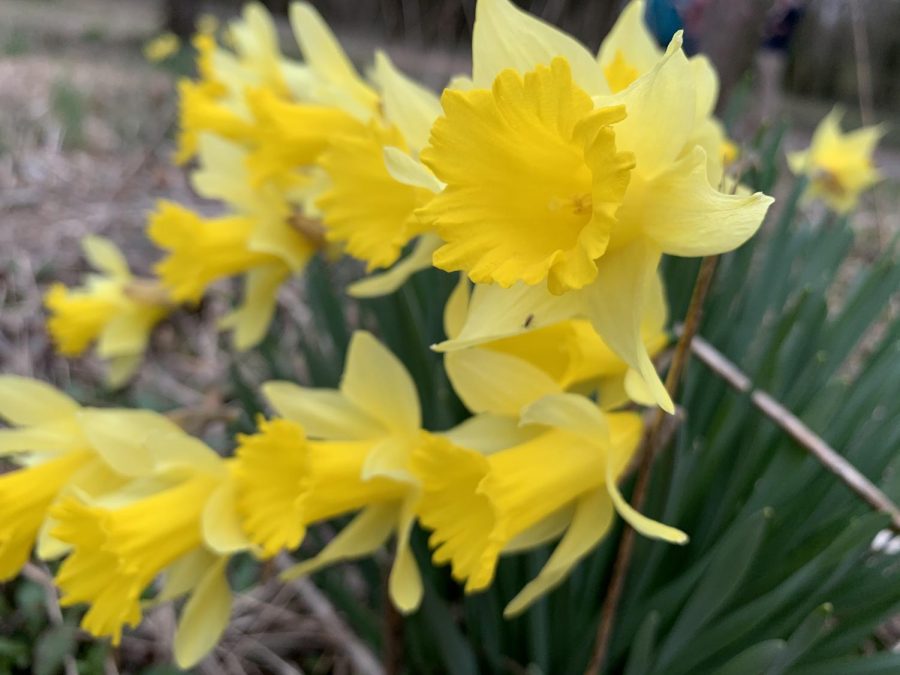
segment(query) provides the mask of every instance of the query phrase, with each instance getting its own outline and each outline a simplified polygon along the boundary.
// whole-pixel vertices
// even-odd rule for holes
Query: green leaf
[[[728,602],[736,591],[753,563],[765,530],[766,523],[771,517],[771,511],[763,510],[730,529],[715,548],[710,562],[659,650],[658,666],[664,669],[680,651],[691,645],[694,637]]]
[[[63,670],[65,659],[73,654],[76,646],[76,627],[64,624],[49,628],[39,637],[34,646],[33,665],[33,675],[55,675]]]
[[[644,675],[649,673],[654,659],[654,650],[660,619],[659,612],[651,611],[647,616],[636,634],[624,671],[624,675]]]
[[[765,673],[781,656],[787,648],[787,643],[783,640],[773,639],[756,644],[740,653],[716,671],[716,675],[753,675]]]
[[[782,675],[808,651],[829,629],[829,621],[833,614],[833,606],[829,603],[825,603],[815,609],[797,628],[788,639],[786,648],[768,671],[766,675]]]

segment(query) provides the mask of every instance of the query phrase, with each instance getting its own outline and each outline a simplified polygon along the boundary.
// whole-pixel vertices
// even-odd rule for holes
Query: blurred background
[[[44,328],[43,292],[52,281],[76,284],[87,269],[77,242],[87,233],[104,234],[120,245],[136,272],[147,273],[157,256],[144,234],[146,215],[161,197],[213,214],[217,207],[192,194],[185,169],[172,165],[177,107],[175,82],[193,71],[188,39],[199,17],[211,14],[224,23],[241,10],[236,0],[0,0],[0,372],[34,376],[60,385],[86,405],[106,403],[185,410],[185,424],[224,446],[239,415],[249,424],[244,395],[270,374],[304,378],[313,359],[295,353],[323,332],[307,297],[307,285],[322,284],[322,275],[342,273],[313,266],[306,282],[286,285],[279,298],[286,318],[257,352],[236,356],[214,326],[235,297],[237,286],[222,283],[193,313],[181,312],[155,330],[151,351],[135,382],[124,392],[110,393],[101,386],[101,370],[92,357],[70,360],[55,355]],[[827,288],[828,304],[849,296],[849,280],[880,258],[900,228],[900,0],[648,0],[648,18],[661,43],[683,27],[690,50],[709,54],[723,79],[719,111],[738,144],[749,150],[774,137],[787,151],[807,147],[814,127],[837,102],[846,107],[845,129],[884,121],[889,127],[875,160],[886,179],[867,194],[850,220],[853,247],[833,272],[838,283]],[[470,67],[469,41],[475,0],[332,0],[315,3],[361,69],[370,63],[374,48],[384,47],[402,69],[436,89]],[[277,656],[294,650],[321,655],[313,672],[341,672],[342,637],[313,587],[302,592],[270,584],[240,601],[225,644],[230,653],[252,656],[258,672],[285,672]],[[74,631],[48,617],[41,576],[0,589],[0,672],[59,673],[76,639]],[[617,0],[524,0],[518,4],[597,47],[625,4]],[[173,614],[163,607],[126,643],[127,663],[148,667],[142,673],[170,672],[154,664],[167,662]],[[890,298],[854,353],[868,355],[900,313],[895,292]],[[166,31],[183,37],[180,52],[156,65],[144,58],[144,46]],[[103,644],[78,656],[86,672],[115,672],[115,661]],[[284,53],[298,55],[285,17],[288,0],[264,2],[279,19]],[[331,582],[331,597],[349,594],[369,581],[353,571]],[[781,200],[791,192],[791,175],[782,169],[770,190]],[[272,575],[249,567],[243,587]],[[265,650],[250,638],[264,634],[271,640]],[[334,361],[335,344],[317,347]],[[270,373],[273,353],[281,373]],[[369,632],[377,637],[383,628],[375,623]],[[895,629],[883,642],[896,644]]]

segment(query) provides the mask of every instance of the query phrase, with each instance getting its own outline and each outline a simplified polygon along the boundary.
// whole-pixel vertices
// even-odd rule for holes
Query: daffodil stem
[[[592,658],[586,670],[586,675],[598,675],[604,665],[612,636],[618,606],[623,592],[633,553],[635,536],[633,528],[625,527],[620,540],[601,614]],[[718,258],[712,256],[703,259],[695,283],[681,334],[677,343],[665,382],[666,390],[674,399],[691,351],[691,341],[699,326],[703,306],[714,276]],[[641,510],[645,500],[653,463],[665,436],[664,431],[665,413],[658,408],[645,434],[642,455],[632,495],[631,504],[636,510]]]

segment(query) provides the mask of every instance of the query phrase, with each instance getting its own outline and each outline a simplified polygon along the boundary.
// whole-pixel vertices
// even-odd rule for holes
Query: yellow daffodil
[[[615,511],[643,535],[679,544],[688,542],[685,533],[642,516],[625,501],[616,484],[638,446],[643,426],[639,415],[632,413],[603,414],[588,399],[571,393],[547,396],[526,409],[521,422],[540,426],[540,433],[521,443],[486,453],[460,447],[448,441],[418,450],[412,463],[422,483],[422,496],[418,511],[421,523],[433,531],[429,539],[435,564],[450,563],[453,577],[464,583],[467,593],[482,590],[491,584],[500,555],[541,545],[565,533],[545,567],[508,605],[504,615],[514,616],[561,582],[578,561],[590,552],[608,532]]]
[[[55,576],[63,606],[89,604],[81,624],[91,635],[110,637],[114,645],[119,644],[124,626],[134,627],[141,621],[141,595],[159,574],[166,573],[166,582],[156,600],[163,601],[191,594],[183,609],[174,643],[175,659],[181,667],[191,667],[214,646],[228,621],[232,598],[224,572],[229,554],[249,546],[238,525],[228,464],[202,443],[177,429],[149,435],[140,446],[125,439],[125,445],[138,448],[137,460],[147,474],[139,475],[132,465],[132,479],[120,489],[95,499],[80,493],[66,495],[50,510],[55,523],[51,534],[72,549]],[[122,428],[104,429],[101,423],[98,433],[121,437]]]
[[[808,176],[809,182],[807,197],[820,198],[833,210],[839,213],[847,213],[857,205],[861,193],[879,181],[881,177],[873,162],[873,154],[876,145],[885,132],[883,125],[864,127],[848,133],[842,132],[840,126],[843,110],[836,106],[821,122],[814,133],[811,145],[807,150],[788,154],[788,161],[791,169],[795,174]]]
[[[419,153],[426,146],[431,126],[440,113],[440,104],[436,96],[397,70],[385,53],[377,52],[372,76],[382,104],[384,131],[381,123],[371,124],[365,131],[336,140],[322,158],[320,164],[329,179],[329,187],[315,205],[321,210],[328,239],[345,244],[347,253],[366,262],[368,271],[393,265],[391,269],[375,274],[356,283],[348,289],[351,295],[359,297],[382,295],[394,291],[413,273],[431,266],[432,254],[441,243],[434,234],[427,233],[415,212],[444,187],[418,159]],[[409,255],[398,262],[401,250],[417,235],[421,235]]]
[[[252,184],[245,164],[246,152],[237,145],[210,135],[202,135],[200,142],[200,167],[192,176],[195,189],[203,196],[225,200],[234,209],[230,215],[207,219],[172,202],[162,202],[148,224],[148,236],[168,254],[154,269],[178,302],[197,302],[214,281],[238,274],[245,275],[245,297],[238,309],[221,320],[221,327],[234,329],[234,344],[239,351],[252,347],[264,336],[274,310],[278,288],[292,274],[301,271],[320,244],[295,224],[296,211],[276,187]]]
[[[170,32],[166,32],[152,39],[144,46],[143,51],[145,58],[152,63],[159,63],[169,58],[179,51],[180,45],[180,41],[177,35]]]
[[[569,319],[534,330],[496,339],[444,354],[445,369],[456,393],[472,413],[488,413],[518,417],[522,409],[545,395],[573,390],[584,394],[597,392],[601,408],[612,409],[630,400],[647,405],[654,402],[639,376],[606,345],[587,320]],[[651,289],[641,327],[641,335],[649,354],[656,354],[669,342],[665,331],[667,308],[661,281],[657,278]],[[462,279],[445,307],[445,329],[450,338],[456,337],[465,324],[469,310],[469,285]]]
[[[473,44],[473,89],[444,92],[444,115],[435,124],[423,158],[446,188],[419,213],[433,224],[446,243],[433,255],[436,266],[465,271],[475,282],[493,282],[516,289],[507,294],[486,292],[457,338],[441,348],[458,350],[480,330],[482,337],[504,337],[579,316],[589,320],[606,344],[640,377],[654,400],[670,413],[675,408],[652,365],[641,336],[641,320],[661,255],[700,256],[726,252],[742,244],[759,226],[772,199],[762,194],[726,194],[712,185],[707,151],[699,139],[698,109],[709,115],[710,81],[682,53],[680,33],[646,73],[635,57],[634,80],[613,94],[602,66],[577,42],[515,8],[508,0],[479,0]],[[573,145],[572,129],[585,134],[591,146]],[[487,127],[493,131],[472,148],[465,144]],[[604,161],[592,161],[585,148],[594,147]],[[494,313],[495,321],[479,313],[487,308]],[[546,166],[553,166],[552,176],[541,175]],[[507,303],[501,310],[492,300]]]
[[[177,427],[162,416],[151,412],[114,409],[102,410],[81,408],[75,401],[47,384],[27,378],[5,375],[0,377],[0,414],[13,428],[0,429],[0,456],[9,458],[22,467],[0,477],[0,579],[8,579],[16,575],[36,544],[38,557],[46,559],[56,558],[66,552],[68,547],[50,534],[53,523],[48,513],[54,503],[71,494],[98,496],[119,490],[130,477],[146,469],[146,463],[141,461],[141,442],[150,434],[177,431]]]
[[[414,449],[433,442],[433,438],[421,430],[420,412],[415,385],[399,361],[367,332],[356,332],[351,340],[340,390],[305,389],[287,382],[269,382],[262,389],[280,418],[263,424],[258,434],[241,437],[236,471],[238,508],[246,534],[267,555],[300,546],[307,526],[322,520],[358,511],[353,521],[317,555],[285,573],[288,578],[309,573],[325,565],[370,554],[385,543],[392,533],[396,533],[397,549],[389,583],[390,598],[402,612],[417,609],[422,597],[422,585],[409,541],[419,486],[408,465]]]
[[[421,210],[423,220],[434,223],[445,244],[434,253],[435,265],[449,271],[465,270],[473,281],[508,287],[520,280],[533,285],[549,278],[550,289],[558,293],[590,283],[597,276],[595,260],[604,254],[615,222],[614,215],[624,195],[634,163],[632,155],[617,151],[613,126],[625,118],[625,107],[614,106],[595,109],[590,96],[573,81],[568,61],[559,57],[521,76],[512,69],[501,71],[490,90],[446,91],[441,98],[444,114],[433,126],[430,146],[423,151],[422,159],[447,187]]]
[[[124,257],[113,243],[101,237],[89,236],[82,239],[82,248],[89,264],[100,273],[89,275],[83,286],[70,289],[59,283],[52,285],[43,299],[50,315],[47,321],[47,327],[59,352],[66,356],[79,356],[95,341],[97,355],[109,362],[107,380],[113,388],[124,384],[139,366],[153,327],[166,316],[174,305],[164,287],[156,280],[138,278],[133,276]]]

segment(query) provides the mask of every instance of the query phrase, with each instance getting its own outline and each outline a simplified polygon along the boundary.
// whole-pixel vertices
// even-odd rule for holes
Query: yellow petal
[[[355,103],[354,112],[373,111],[379,99],[373,90],[362,81],[330,29],[312,5],[306,2],[297,2],[290,5],[289,16],[291,25],[303,56],[317,77],[323,81],[323,91],[316,92],[321,96],[332,95],[337,102],[345,98],[340,93],[346,94],[346,101]]]
[[[614,352],[618,354],[630,367],[638,372],[651,391],[657,404],[669,413],[674,412],[674,405],[651,361],[641,333],[641,325],[645,306],[654,286],[660,252],[639,239],[630,244],[604,256],[598,268],[599,272],[596,282],[582,292],[585,310],[595,329]]]
[[[688,537],[684,532],[649,518],[635,510],[623,497],[616,483],[617,477],[614,472],[612,462],[608,462],[606,470],[606,487],[617,512],[639,533],[647,537],[681,545],[688,543]]]
[[[509,68],[525,73],[539,65],[548,65],[555,57],[562,56],[570,62],[574,78],[578,85],[593,95],[606,91],[605,83],[601,72],[589,51],[575,39],[547,23],[521,10],[508,0],[480,0],[476,5],[476,16],[472,39],[473,49],[473,80],[478,87],[488,87],[502,70]]]
[[[376,421],[338,391],[333,390],[306,388],[289,382],[279,381],[270,381],[262,385],[263,393],[269,403],[279,416],[301,425],[310,437],[331,440],[361,440],[379,437],[385,435],[385,429]]]
[[[527,442],[542,432],[538,427],[520,427],[518,416],[512,416],[488,414],[480,414],[471,417],[458,425],[440,434],[450,440],[454,445],[484,454],[488,454]]]
[[[707,159],[705,150],[699,146],[649,182],[636,184],[619,213],[620,221],[624,224],[636,223],[663,253],[682,256],[707,256],[728,252],[741,245],[758,230],[773,199],[759,192],[749,195],[732,195],[721,192],[710,184],[707,178]]]
[[[601,43],[597,58],[600,67],[606,69],[619,57],[633,68],[640,74],[650,71],[664,54],[646,26],[644,19],[646,7],[642,0],[632,0],[622,11],[613,27]]]
[[[390,598],[394,605],[401,613],[406,614],[413,612],[419,607],[423,594],[423,586],[416,559],[410,544],[410,539],[412,528],[416,518],[415,509],[417,501],[416,497],[405,499],[400,511],[397,530],[395,558],[390,573],[388,587]]]
[[[12,425],[31,426],[73,415],[79,411],[80,407],[77,402],[50,385],[30,378],[13,375],[0,375],[0,416]]]
[[[289,580],[308,575],[324,567],[344,560],[362,557],[370,554],[382,546],[394,530],[398,523],[399,505],[394,503],[369,506],[359,514],[314,557],[291,567],[281,573],[281,579]]]
[[[464,350],[446,353],[444,362],[445,370],[454,390],[466,407],[473,413],[491,413],[516,416],[523,407],[549,394],[559,393],[561,389],[555,381],[540,369],[522,359],[503,353],[476,347]]]
[[[596,444],[609,443],[610,428],[604,413],[591,401],[585,397],[575,394],[561,393],[547,396],[529,405],[521,414],[521,424],[536,424],[563,429]]]
[[[209,498],[204,509],[202,525],[204,542],[215,552],[219,554],[227,554],[249,549],[251,544],[242,528],[236,502],[235,486],[232,480],[226,480]]]
[[[112,469],[125,476],[142,476],[153,472],[155,460],[147,444],[150,437],[162,434],[183,434],[180,428],[163,415],[147,410],[85,409],[81,416],[81,422],[86,436],[91,446]]]
[[[226,473],[226,466],[221,456],[200,440],[189,435],[179,429],[177,432],[150,434],[145,441],[147,449],[154,461],[154,473],[160,473],[186,471],[191,474],[209,474],[224,480]]]
[[[225,572],[228,559],[223,556],[207,573],[197,586],[183,609],[174,640],[173,649],[176,663],[182,668],[190,668],[194,666],[214,648],[229,622],[232,604],[232,594],[228,584]]]
[[[219,560],[219,556],[203,548],[198,548],[177,560],[166,569],[163,585],[159,594],[153,601],[164,602],[178,598],[186,594],[199,585],[202,580],[208,572]]]
[[[581,497],[576,504],[574,513],[566,533],[537,577],[527,584],[504,609],[504,617],[509,618],[516,616],[525,610],[534,602],[560,584],[570,572],[575,565],[593,550],[607,533],[612,522],[614,512],[610,498],[605,490],[595,490]]]
[[[166,310],[159,307],[135,305],[131,310],[111,318],[102,331],[99,337],[96,349],[98,356],[105,359],[121,356],[129,356],[142,355],[146,348],[152,328],[163,318]]]
[[[535,525],[517,535],[504,546],[502,553],[506,555],[526,551],[544,545],[557,539],[566,531],[573,517],[575,510],[575,504],[567,504],[567,505],[545,518]]]
[[[81,242],[82,251],[91,267],[107,276],[121,280],[127,280],[132,276],[127,261],[120,250],[111,240],[98,236],[90,235],[83,238]]]
[[[385,119],[399,129],[412,151],[417,153],[427,144],[431,126],[441,111],[438,97],[431,91],[423,87],[397,70],[385,52],[378,50],[375,55],[375,65],[371,77],[381,93]]]
[[[408,460],[410,453],[416,444],[415,440],[402,437],[389,437],[377,443],[369,450],[362,468],[361,476],[364,481],[372,480],[378,477],[388,478],[394,481],[415,484],[416,479],[410,472],[408,466]]]
[[[396,432],[404,433],[419,429],[421,417],[417,390],[415,384],[398,358],[367,331],[355,331],[350,341],[340,389],[345,397],[368,415],[377,420],[386,428]]]
[[[629,87],[619,94],[599,99],[603,105],[624,104],[627,111],[627,117],[615,127],[617,147],[634,154],[636,161],[636,174],[646,178],[668,168],[682,151],[693,131],[696,105],[692,70],[681,48],[681,37],[679,32],[673,39],[666,54],[651,70],[640,77]]]
[[[402,249],[422,228],[415,210],[433,196],[430,191],[400,183],[389,174],[384,159],[384,145],[402,143],[395,133],[386,134],[374,126],[361,134],[335,139],[318,163],[331,179],[331,186],[315,203],[321,211],[327,240],[342,243],[349,254],[367,262],[367,271],[393,264],[399,256]]]
[[[232,339],[236,350],[244,351],[257,345],[265,336],[276,307],[278,290],[290,274],[289,268],[281,265],[266,265],[249,271],[245,276],[244,296],[240,306],[219,320],[218,325],[220,329],[233,331]]]
[[[446,91],[441,99],[445,114],[434,123],[430,144],[422,153],[422,160],[447,187],[417,212],[425,225],[433,225],[446,244],[434,254],[434,265],[448,271],[464,270],[477,283],[496,283],[507,288],[518,281],[536,285],[546,279],[555,293],[586,285],[597,274],[594,260],[604,253],[615,220],[613,214],[624,194],[633,163],[630,154],[617,152],[612,124],[620,122],[626,112],[620,106],[594,110],[589,96],[573,82],[567,61],[559,57],[548,66],[540,66],[522,76],[509,69],[499,73],[492,90]]]
[[[106,386],[114,390],[124,386],[128,383],[137,371],[141,364],[143,358],[143,354],[131,354],[111,357],[108,361],[105,377]]]
[[[433,347],[437,351],[450,351],[462,349],[501,338],[517,335],[533,329],[551,325],[582,313],[582,301],[579,293],[571,292],[560,296],[552,295],[545,285],[529,286],[523,283],[519,283],[508,289],[495,285],[476,285],[469,300],[468,313],[461,329],[455,336]]]
[[[32,428],[10,429],[0,429],[0,457],[7,455],[30,452],[45,452],[56,453],[75,448],[85,443],[76,422],[72,420],[62,424],[48,424]]]
[[[415,273],[431,267],[433,252],[443,244],[435,235],[425,234],[418,238],[410,254],[401,259],[386,271],[368,276],[346,287],[348,295],[359,298],[383,296],[394,292],[399,288]]]
[[[385,165],[390,176],[398,182],[408,186],[417,187],[436,193],[440,192],[445,186],[431,172],[426,166],[399,148],[388,146],[383,151]]]
[[[443,324],[446,337],[450,339],[457,337],[463,328],[468,312],[470,288],[469,282],[464,274],[460,274],[459,279],[445,305],[443,319]]]

